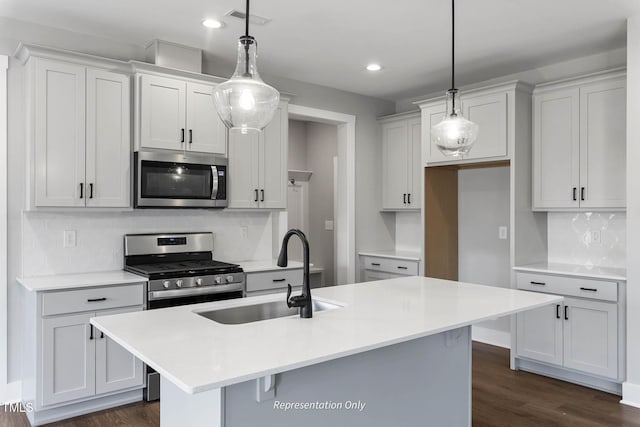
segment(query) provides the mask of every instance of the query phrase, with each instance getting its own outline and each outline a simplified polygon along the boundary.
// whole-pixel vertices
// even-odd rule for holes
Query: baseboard
[[[509,332],[501,331],[480,326],[474,325],[472,328],[472,339],[479,342],[505,348],[510,349],[511,338]]]
[[[20,381],[17,381],[3,385],[3,387],[0,387],[0,404],[20,402],[21,400],[21,387],[22,385]]]
[[[624,382],[622,385],[622,399],[620,403],[630,406],[640,408],[640,385],[628,382]]]
[[[139,389],[131,391],[77,403],[46,410],[34,411],[28,411],[26,414],[32,426],[38,426],[78,416],[131,403],[142,401],[143,397],[143,390]]]

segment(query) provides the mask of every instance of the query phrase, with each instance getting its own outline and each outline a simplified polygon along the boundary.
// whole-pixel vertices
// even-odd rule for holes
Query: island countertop
[[[336,303],[344,307],[313,314],[313,319],[301,319],[297,315],[237,325],[219,324],[195,313],[215,309],[254,304],[282,299],[282,295],[270,295],[91,318],[91,323],[185,392],[193,394],[319,363],[463,327],[482,321],[562,301],[562,297],[530,292],[420,277],[401,278],[316,289],[311,292],[314,298]]]

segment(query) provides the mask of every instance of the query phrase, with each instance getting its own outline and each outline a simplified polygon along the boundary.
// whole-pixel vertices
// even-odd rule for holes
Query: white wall
[[[627,211],[626,215],[627,223],[627,256],[628,260],[627,273],[627,380],[623,385],[623,401],[640,407],[640,234],[640,169],[638,165],[640,158],[640,129],[637,124],[640,116],[640,65],[640,16],[628,19],[627,32],[627,45],[628,49],[627,66]]]
[[[398,251],[415,252],[419,253],[421,250],[422,241],[424,237],[422,230],[421,212],[397,212],[395,215],[396,226],[395,231],[395,250]]]
[[[509,198],[510,184],[510,174],[509,167],[492,167],[494,168],[462,169],[458,172],[458,275],[460,281],[482,284],[510,289],[510,267],[509,240],[498,239],[498,226],[509,226],[510,204]],[[509,317],[483,322],[477,326],[499,331],[502,341],[507,343],[510,326]]]
[[[288,153],[288,170],[308,170],[307,161],[307,148],[306,135],[307,131],[306,122],[303,121],[290,119],[289,122],[289,131],[288,138],[289,136]]]
[[[626,216],[624,212],[597,212],[573,213],[549,212],[547,216],[548,262],[552,263],[575,264],[591,267],[603,267],[626,268],[627,237]],[[595,231],[600,232],[600,243],[592,241],[592,233]]]

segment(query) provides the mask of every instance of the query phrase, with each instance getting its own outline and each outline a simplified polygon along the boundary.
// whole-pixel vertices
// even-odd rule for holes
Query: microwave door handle
[[[217,198],[219,182],[218,177],[218,170],[217,166],[211,166],[212,179],[212,183],[211,198],[215,200]]]

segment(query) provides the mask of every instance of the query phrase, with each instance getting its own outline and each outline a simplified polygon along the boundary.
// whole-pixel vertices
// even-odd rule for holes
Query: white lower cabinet
[[[276,293],[285,292],[289,283],[294,290],[300,289],[303,283],[303,268],[296,268],[294,269],[283,269],[264,271],[246,273],[246,290],[247,296],[252,296]]]
[[[35,390],[35,410],[47,412],[54,408],[61,413],[65,405],[74,405],[118,393],[140,389],[144,386],[143,363],[126,350],[90,324],[90,318],[95,317],[144,310],[144,283],[131,284],[56,291],[38,292],[33,299],[35,306],[31,311],[35,316],[34,331],[27,331],[35,337],[33,342]]]
[[[365,282],[411,276],[419,275],[419,260],[410,260],[400,257],[365,255],[360,254],[360,264],[361,268],[360,275],[360,281]]]
[[[518,357],[566,368],[589,375],[605,378],[614,382],[621,380],[623,375],[620,356],[624,351],[622,347],[624,341],[621,337],[622,320],[619,293],[612,294],[611,289],[620,286],[616,282],[518,273],[518,288],[531,290],[531,286],[537,286],[539,292],[574,295],[579,292],[590,294],[590,298],[566,297],[563,303],[523,312],[516,315],[516,353]],[[616,300],[611,301],[613,294]]]

